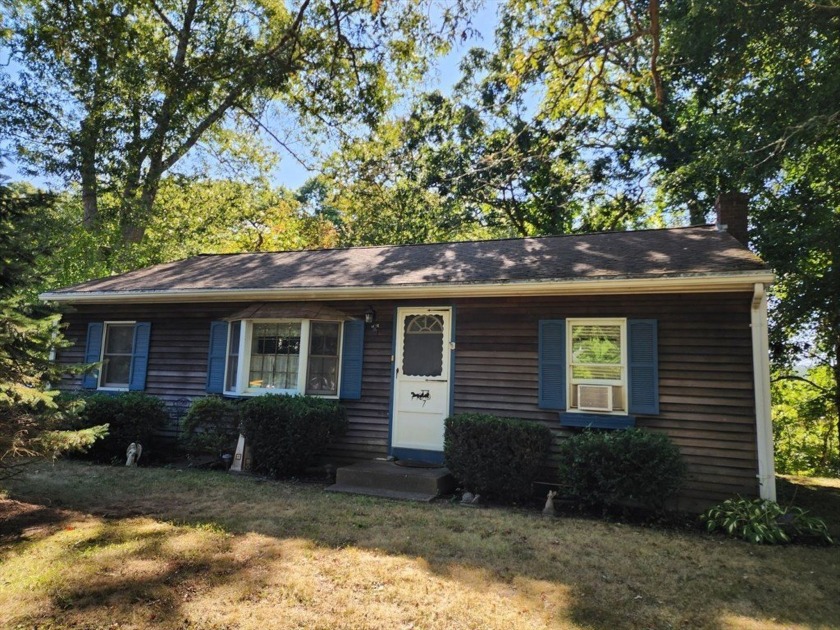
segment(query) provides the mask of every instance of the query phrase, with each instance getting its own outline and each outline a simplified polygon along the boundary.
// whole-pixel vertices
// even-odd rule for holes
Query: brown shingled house
[[[290,252],[199,256],[48,292],[41,297],[74,306],[66,318],[73,345],[58,358],[67,363],[102,362],[102,370],[64,386],[104,390],[143,390],[175,405],[211,393],[237,397],[274,393],[304,393],[341,399],[349,414],[350,431],[328,454],[338,464],[387,456],[439,460],[442,455],[444,418],[453,413],[480,412],[544,421],[559,438],[580,427],[622,428],[633,425],[667,433],[680,448],[690,471],[684,498],[697,506],[739,493],[775,499],[767,355],[766,287],[774,277],[765,265],[720,225],[687,228],[474,242]],[[587,351],[594,339],[611,349],[598,357]],[[744,238],[747,219],[730,226]]]

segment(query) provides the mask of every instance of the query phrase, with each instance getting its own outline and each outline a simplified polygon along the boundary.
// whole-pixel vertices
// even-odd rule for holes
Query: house
[[[612,429],[633,426],[667,433],[680,448],[690,472],[683,498],[702,505],[738,494],[775,499],[767,339],[766,290],[774,275],[745,245],[747,224],[745,199],[735,194],[720,197],[718,225],[669,229],[471,242],[288,252],[198,256],[47,292],[41,298],[73,306],[65,318],[73,345],[58,357],[66,363],[103,362],[100,371],[62,385],[109,391],[138,390],[161,397],[175,409],[207,393],[241,397],[273,393],[303,393],[341,399],[349,414],[350,430],[327,454],[338,464],[387,456],[439,460],[442,456],[444,418],[453,413],[480,412],[543,421],[560,438],[584,426]]]

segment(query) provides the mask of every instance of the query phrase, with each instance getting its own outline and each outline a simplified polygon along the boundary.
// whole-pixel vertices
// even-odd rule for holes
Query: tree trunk
[[[834,379],[832,395],[837,421],[836,427],[838,442],[838,448],[840,448],[840,338],[835,339],[834,358],[832,369]]]
[[[689,225],[702,225],[706,223],[706,210],[696,199],[692,199],[688,202],[689,216]]]
[[[83,226],[90,230],[96,225],[98,218],[98,205],[96,181],[95,182],[95,174],[91,180],[83,176],[82,180]]]
[[[83,214],[83,225],[88,229],[94,228],[98,220],[98,186],[96,168],[96,148],[97,142],[96,131],[90,128],[92,125],[88,119],[83,125],[81,134],[82,138],[80,157],[80,172],[82,192]]]

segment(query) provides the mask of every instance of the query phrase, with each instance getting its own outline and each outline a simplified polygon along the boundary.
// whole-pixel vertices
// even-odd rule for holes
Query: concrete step
[[[421,501],[427,501],[437,496],[451,492],[455,489],[455,480],[446,468],[412,468],[398,465],[388,461],[369,461],[338,468],[336,472],[336,484],[327,488],[328,491],[353,493]]]

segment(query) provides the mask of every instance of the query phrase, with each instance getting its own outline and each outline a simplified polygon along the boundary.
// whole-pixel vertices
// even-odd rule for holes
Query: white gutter
[[[764,283],[755,283],[751,311],[751,320],[756,422],[756,431],[758,462],[758,478],[761,498],[776,501],[773,434],[771,407],[769,355],[767,305],[766,289]]]
[[[315,300],[398,299],[493,297],[520,297],[554,295],[591,295],[624,294],[737,292],[752,291],[754,285],[773,282],[775,276],[769,271],[751,271],[726,274],[701,274],[672,277],[638,278],[604,278],[552,281],[522,281],[498,283],[435,283],[346,287],[300,287],[264,289],[216,289],[50,292],[42,293],[39,298],[46,301],[95,304],[132,302],[140,303],[210,302],[263,300],[286,301]]]

